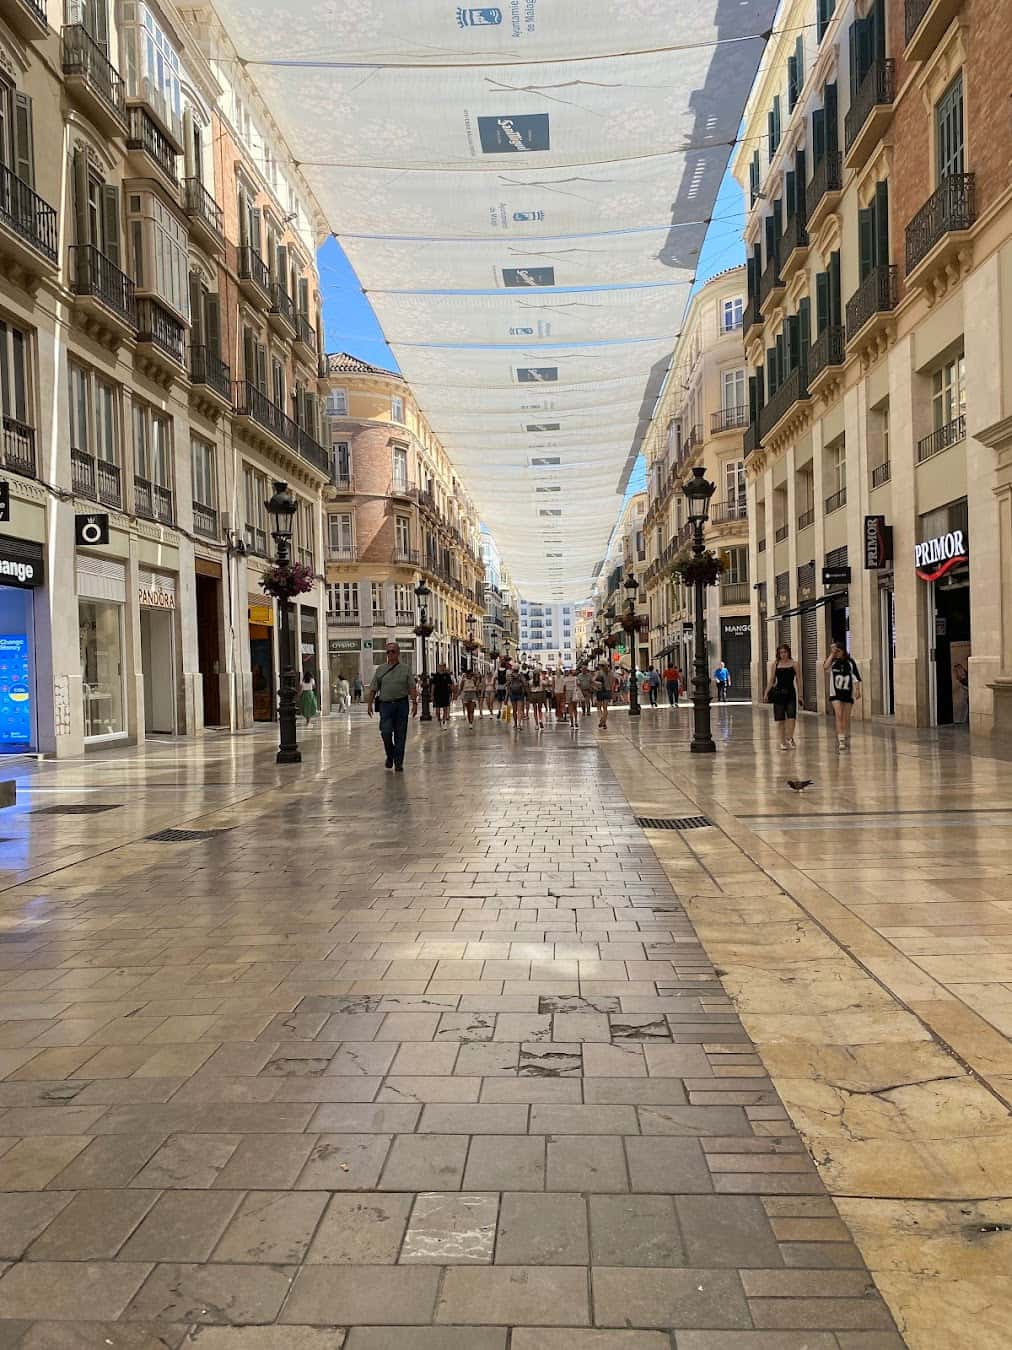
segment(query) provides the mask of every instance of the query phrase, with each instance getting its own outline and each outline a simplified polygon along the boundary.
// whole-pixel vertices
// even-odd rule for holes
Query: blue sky
[[[336,240],[332,238],[321,249],[318,258],[323,296],[327,351],[346,351],[366,361],[394,370],[399,368],[384,339],[370,304],[362,292],[356,275]],[[728,170],[722,182],[700,256],[696,285],[700,285],[718,272],[744,262],[744,250],[741,236],[744,219],[744,203],[740,188]],[[631,477],[628,489],[629,494],[645,488],[645,467],[642,459]]]

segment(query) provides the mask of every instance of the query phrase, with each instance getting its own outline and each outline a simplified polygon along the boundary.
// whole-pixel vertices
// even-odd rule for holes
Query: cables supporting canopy
[[[215,0],[217,10],[359,276],[406,379],[481,510],[522,594],[547,601],[585,597],[620,508],[624,489],[665,375],[695,273],[706,225],[776,8],[772,0],[504,0],[498,5],[457,4],[450,0],[342,0],[336,11],[331,0]]]

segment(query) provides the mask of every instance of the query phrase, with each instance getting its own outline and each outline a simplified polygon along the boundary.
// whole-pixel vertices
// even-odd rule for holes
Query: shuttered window
[[[963,80],[961,72],[949,87],[935,108],[936,145],[937,149],[937,176],[940,184],[947,177],[963,174],[964,167]]]

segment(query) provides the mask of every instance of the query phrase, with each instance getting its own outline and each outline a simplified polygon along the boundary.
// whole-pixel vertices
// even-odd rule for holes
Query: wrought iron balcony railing
[[[894,309],[897,301],[897,282],[896,267],[892,265],[881,265],[871,269],[847,303],[846,310],[846,333],[848,342],[852,341],[861,330],[875,314],[890,312]]]
[[[120,467],[116,464],[95,458],[90,453],[71,447],[71,480],[75,493],[110,506],[118,508],[122,506],[122,477]]]
[[[971,229],[976,219],[975,184],[974,174],[948,175],[907,225],[905,233],[905,253],[906,275],[910,274],[947,233]]]
[[[0,437],[0,460],[3,468],[27,477],[35,478],[37,474],[35,432],[33,427],[13,417],[4,415],[2,419],[2,437]]]
[[[134,282],[92,244],[71,245],[71,253],[73,261],[73,288],[76,294],[96,298],[109,310],[132,327],[137,328],[137,306]]]
[[[174,147],[144,107],[140,105],[132,105],[128,111],[129,119],[126,145],[129,150],[137,149],[144,152],[172,182],[176,182],[176,152]]]
[[[62,31],[62,62],[64,74],[69,77],[80,77],[87,86],[105,105],[114,118],[125,127],[126,122],[125,86],[121,77],[93,37],[82,24],[65,25]]]
[[[142,297],[136,301],[138,342],[149,342],[180,365],[184,363],[185,336],[185,326],[152,298]]]
[[[199,179],[191,177],[184,180],[184,209],[189,217],[198,221],[209,231],[219,237],[224,237],[224,223],[222,207],[218,204]]]
[[[759,431],[764,439],[774,427],[797,401],[808,398],[807,372],[804,366],[799,366],[789,374],[760,411],[759,418]]]
[[[921,463],[948,448],[964,440],[966,436],[966,421],[965,414],[961,414],[919,441],[917,447],[917,462]]]
[[[56,210],[47,203],[25,182],[4,165],[0,164],[0,223],[30,245],[53,264],[57,262],[58,223]]]
[[[878,58],[873,61],[859,87],[845,117],[844,131],[845,139],[845,149],[849,151],[857,139],[876,105],[891,105],[895,95],[895,62],[888,58]]]
[[[824,505],[825,514],[829,514],[844,507],[847,502],[847,487],[842,487],[841,489],[826,497]]]
[[[190,346],[190,365],[191,381],[196,384],[203,384],[215,391],[221,398],[231,403],[232,399],[232,381],[230,367],[206,346]]]
[[[257,252],[250,245],[242,245],[239,249],[239,274],[242,279],[252,281],[268,297],[271,292],[270,274],[267,265]]]
[[[172,490],[139,476],[134,477],[134,501],[136,513],[140,516],[168,524],[173,522]]]
[[[814,167],[812,177],[805,188],[806,217],[810,219],[816,212],[823,199],[828,193],[839,192],[842,188],[842,157],[838,151],[826,153]]]
[[[745,404],[740,406],[723,408],[711,415],[711,434],[718,434],[729,430],[746,427],[748,421],[748,408]]]
[[[846,335],[843,325],[831,325],[822,330],[817,336],[809,350],[808,359],[809,384],[813,383],[824,370],[844,364]]]
[[[889,482],[891,478],[891,461],[887,460],[875,467],[871,473],[871,488],[877,488]]]
[[[193,516],[193,527],[195,532],[207,538],[216,539],[219,535],[218,513],[216,509],[194,499],[192,504]]]

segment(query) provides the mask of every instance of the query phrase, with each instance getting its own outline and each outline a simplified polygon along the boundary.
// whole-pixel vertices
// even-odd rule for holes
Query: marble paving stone
[[[619,715],[606,733],[561,731],[517,732],[486,716],[472,733],[455,714],[447,731],[411,724],[406,777],[384,774],[374,725],[358,710],[304,732],[298,774],[278,770],[271,727],[175,746],[17,768],[28,784],[102,788],[111,770],[130,783],[129,802],[94,839],[73,822],[31,817],[32,870],[0,842],[7,886],[0,956],[0,1233],[0,1350],[179,1350],[502,1350],[904,1350],[805,1147],[813,1144],[827,1176],[917,1182],[973,1165],[999,1187],[1007,1134],[990,1088],[1003,1078],[1005,1000],[985,976],[1012,936],[1000,865],[978,883],[964,856],[960,874],[888,883],[905,920],[883,951],[866,945],[884,883],[862,877],[880,844],[875,830],[848,833],[851,868],[826,867],[826,832],[743,826],[724,808],[797,814],[765,760],[767,725],[740,709],[713,765],[684,755],[688,723],[652,709],[635,728]],[[1006,1350],[991,1214],[974,1211],[978,1235],[943,1245],[946,1219],[854,1211],[887,1296],[922,1306],[915,1330],[972,1317],[980,1350]],[[144,836],[181,818],[231,826],[228,834],[179,852],[144,842]],[[968,1046],[989,1086],[966,1096],[967,1074],[930,1033],[977,1035],[952,1006],[989,1028]],[[633,815],[705,810],[720,829],[646,837]],[[938,758],[906,755],[859,777],[862,797],[896,793],[896,770],[937,773]],[[847,952],[828,937],[830,901],[848,914]],[[1010,932],[982,933],[976,885]],[[963,1260],[970,1274],[933,1286],[921,1272]],[[970,1119],[980,1125],[957,1156],[941,1139]],[[902,980],[918,1016],[897,1013],[889,982]],[[934,1244],[915,1261],[897,1259],[905,1238]],[[806,1137],[795,1130],[767,1070],[773,1071]],[[814,778],[853,771],[832,759]],[[843,810],[855,789],[839,780]]]
[[[399,1258],[401,1264],[444,1265],[491,1262],[496,1236],[496,1220],[500,1199],[496,1194],[454,1193],[423,1193],[416,1198]]]

